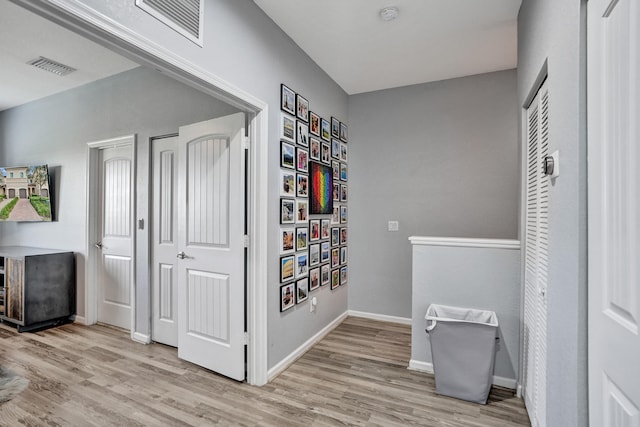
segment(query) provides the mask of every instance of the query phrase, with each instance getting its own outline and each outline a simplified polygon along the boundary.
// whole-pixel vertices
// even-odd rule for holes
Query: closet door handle
[[[102,249],[103,247],[103,245],[101,241],[97,242],[96,242],[94,246],[99,249]]]

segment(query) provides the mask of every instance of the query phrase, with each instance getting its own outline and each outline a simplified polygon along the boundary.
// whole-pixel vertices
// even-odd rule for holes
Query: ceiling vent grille
[[[136,0],[136,5],[148,13],[202,47],[202,23],[204,0]]]
[[[39,57],[26,63],[40,69],[53,73],[60,76],[65,76],[77,70],[71,67],[57,62],[44,57]]]

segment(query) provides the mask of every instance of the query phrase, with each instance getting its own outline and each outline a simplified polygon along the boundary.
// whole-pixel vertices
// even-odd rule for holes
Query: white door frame
[[[36,13],[138,62],[162,71],[166,75],[226,102],[248,113],[250,117],[248,128],[251,136],[248,185],[249,238],[246,299],[247,326],[249,337],[247,351],[247,383],[254,385],[263,385],[267,383],[268,346],[267,339],[267,282],[268,176],[268,104],[239,88],[129,29],[89,7],[74,0],[11,0],[16,3]]]
[[[131,147],[132,171],[131,189],[132,201],[131,228],[132,232],[131,247],[132,260],[131,279],[131,336],[134,340],[136,304],[135,293],[136,288],[135,281],[136,251],[135,215],[136,207],[135,203],[136,197],[136,135],[130,135],[125,136],[87,143],[88,150],[87,155],[87,228],[86,232],[87,240],[86,252],[87,256],[85,272],[85,324],[90,325],[97,323],[98,317],[98,281],[96,280],[98,272],[98,261],[101,257],[99,250],[95,245],[100,232],[99,208],[100,204],[100,174],[101,168],[99,164],[100,151],[107,148],[124,147]]]

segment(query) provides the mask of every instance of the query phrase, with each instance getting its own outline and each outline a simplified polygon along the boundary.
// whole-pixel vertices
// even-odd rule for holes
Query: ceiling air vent
[[[57,62],[44,57],[40,57],[26,63],[38,68],[55,74],[61,76],[65,76],[77,70],[76,69],[66,65]]]
[[[136,5],[165,24],[189,39],[200,46],[202,46],[202,23],[204,0],[136,0]]]

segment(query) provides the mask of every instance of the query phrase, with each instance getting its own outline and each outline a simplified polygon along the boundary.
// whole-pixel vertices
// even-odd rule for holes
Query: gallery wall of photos
[[[348,275],[347,258],[348,231],[347,227],[348,211],[347,125],[333,117],[321,117],[312,111],[308,100],[282,83],[281,88],[280,149],[280,231],[279,236],[280,264],[280,310],[285,311],[306,300],[321,289],[334,289],[347,284]]]

